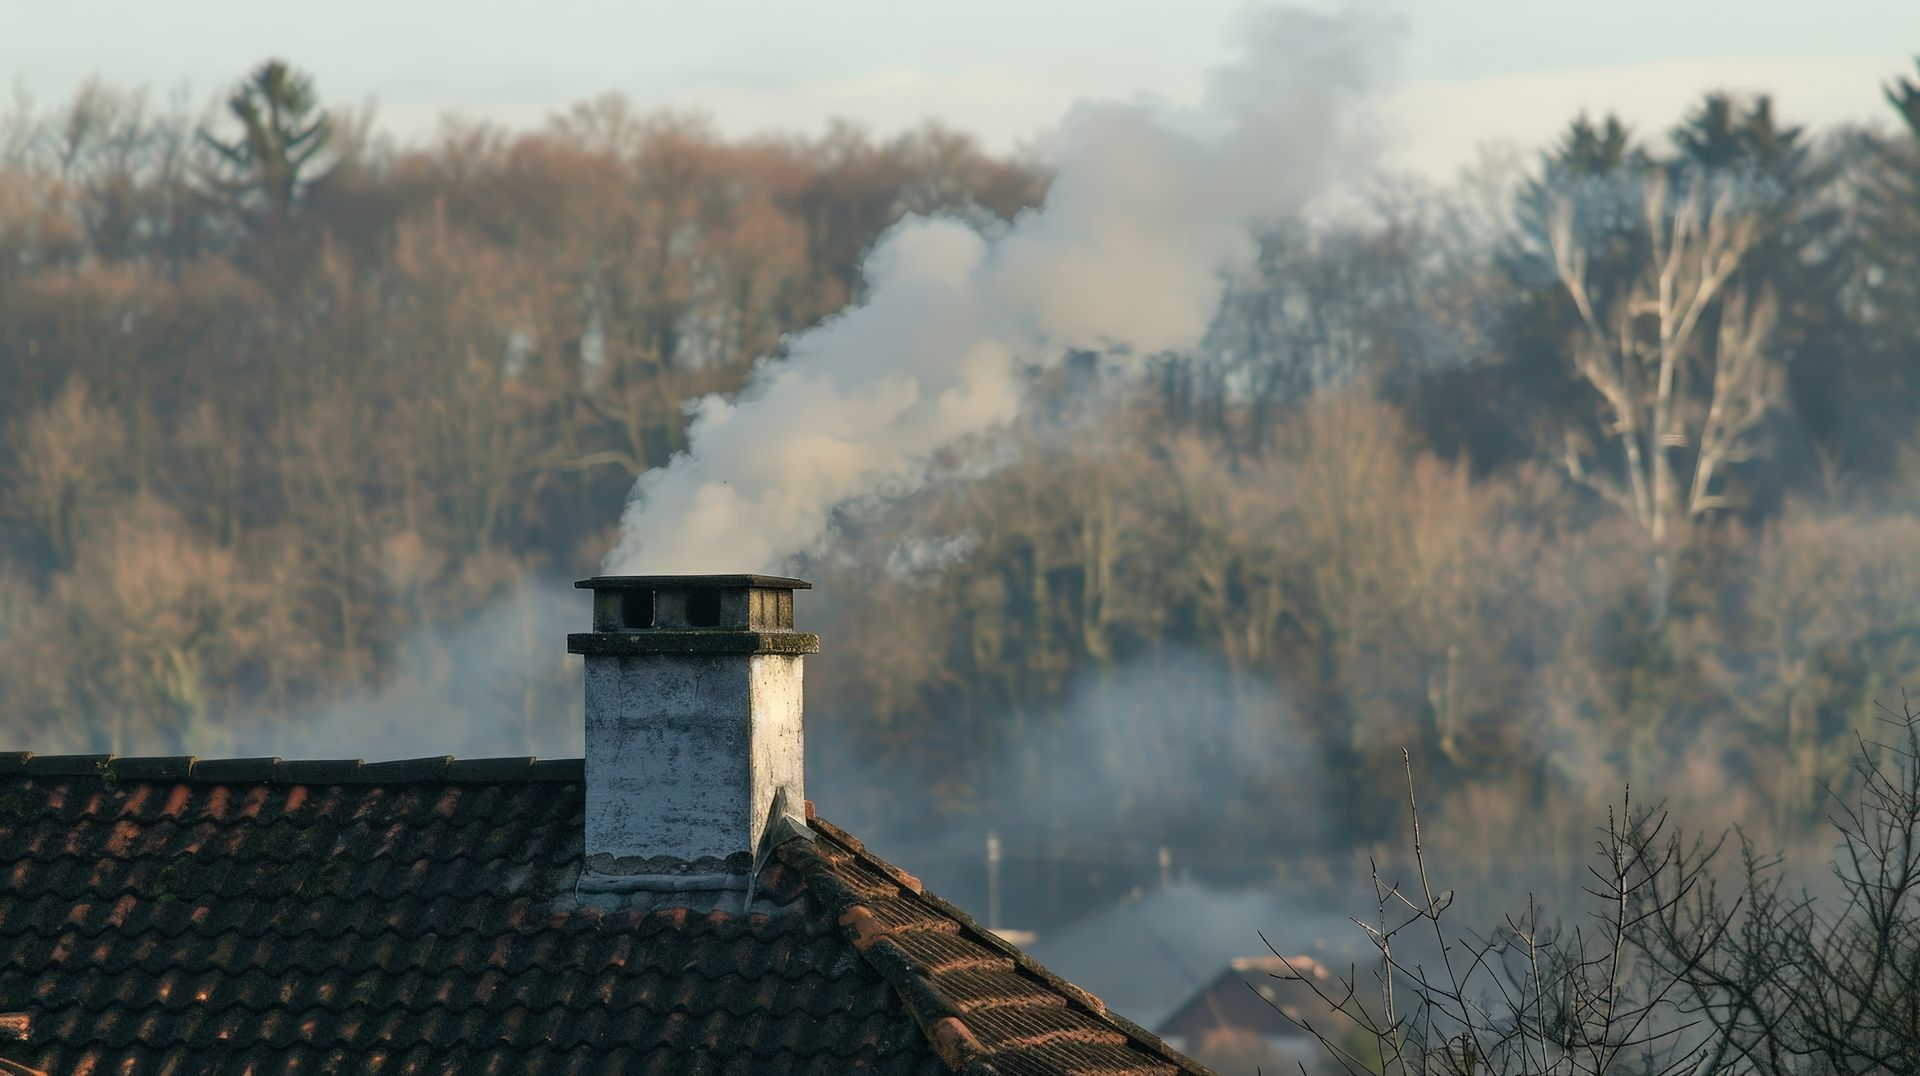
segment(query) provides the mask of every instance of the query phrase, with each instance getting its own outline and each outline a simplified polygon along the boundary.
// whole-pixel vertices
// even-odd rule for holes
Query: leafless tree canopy
[[[1858,741],[1856,790],[1830,799],[1836,856],[1830,881],[1805,887],[1742,831],[1712,839],[1682,834],[1663,810],[1636,808],[1628,797],[1609,818],[1589,870],[1584,906],[1550,926],[1534,903],[1485,935],[1443,926],[1453,894],[1435,895],[1408,771],[1414,881],[1390,883],[1376,870],[1377,920],[1360,923],[1380,955],[1369,977],[1354,975],[1330,984],[1287,961],[1285,978],[1303,983],[1322,1001],[1323,1011],[1299,1022],[1325,1048],[1330,1068],[1352,1074],[1540,1074],[1648,1076],[1890,1076],[1920,1067],[1920,924],[1912,899],[1920,884],[1920,713],[1886,713],[1881,739]]]
[[[1273,222],[1202,346],[1121,379],[1094,353],[1033,379],[1024,420],[935,460],[938,481],[912,495],[842,506],[831,542],[801,563],[835,657],[810,675],[811,754],[847,822],[942,816],[1016,833],[1065,764],[1097,767],[1103,796],[1080,832],[1165,844],[1203,873],[1237,878],[1392,843],[1405,824],[1378,811],[1407,744],[1436,792],[1434,837],[1457,863],[1496,869],[1513,856],[1568,870],[1579,853],[1567,840],[1627,781],[1703,826],[1741,819],[1787,834],[1821,823],[1820,785],[1855,786],[1847,761],[1878,697],[1920,675],[1920,455],[1910,419],[1920,401],[1920,135],[1799,131],[1763,100],[1708,98],[1672,135],[1580,118],[1554,146],[1445,188],[1389,177],[1353,181],[1354,216]],[[97,84],[59,105],[20,104],[0,122],[0,721],[7,745],[39,751],[377,753],[430,732],[433,751],[479,754],[564,750],[576,700],[552,608],[604,553],[633,480],[684,447],[689,400],[739,390],[755,361],[782,362],[782,338],[860,297],[859,256],[903,213],[950,212],[989,228],[1045,197],[1046,172],[934,126],[885,139],[844,126],[817,137],[724,138],[698,117],[645,113],[614,97],[584,103],[529,131],[450,121],[434,138],[399,145],[329,99],[325,73],[265,64],[204,109]],[[1076,892],[1125,893],[1124,870],[1076,872],[1050,850],[1032,885],[1064,916]]]

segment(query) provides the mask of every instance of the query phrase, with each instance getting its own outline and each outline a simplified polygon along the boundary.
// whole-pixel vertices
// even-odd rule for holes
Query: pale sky
[[[1229,56],[1228,30],[1246,0],[985,0],[937,4],[907,0],[630,0],[546,0],[509,4],[486,0],[336,0],[296,7],[246,0],[0,0],[0,73],[44,102],[64,96],[89,74],[162,92],[186,85],[199,101],[274,54],[314,74],[324,102],[374,104],[381,125],[405,137],[426,133],[445,112],[527,126],[574,101],[619,90],[641,105],[702,109],[731,133],[774,128],[816,130],[838,115],[887,133],[932,117],[979,135],[994,148],[1011,147],[1048,129],[1074,99],[1151,95],[1190,101],[1206,68]],[[1705,89],[1772,90],[1786,120],[1821,124],[1888,116],[1879,87],[1895,75],[1912,73],[1920,44],[1920,0],[1406,0],[1379,5],[1404,19],[1397,87],[1382,107],[1398,136],[1396,161],[1441,178],[1473,158],[1478,144],[1506,140],[1529,148],[1550,137],[1579,109],[1618,110],[1648,136],[1664,131]]]

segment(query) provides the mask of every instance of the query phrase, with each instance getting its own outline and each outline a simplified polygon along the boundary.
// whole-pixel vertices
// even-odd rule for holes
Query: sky
[[[1246,0],[972,0],[962,5],[916,0],[625,0],[521,0],[337,0],[303,8],[228,0],[1,0],[0,72],[41,102],[63,98],[89,76],[205,100],[266,56],[280,56],[313,73],[324,101],[374,105],[379,123],[405,139],[428,134],[447,113],[529,127],[572,102],[618,90],[641,105],[705,111],[726,131],[821,130],[833,116],[851,119],[884,134],[931,118],[978,135],[995,150],[1030,144],[1076,99],[1154,95],[1178,102],[1196,97],[1204,70],[1227,57],[1229,29]],[[1786,119],[1817,124],[1881,118],[1880,86],[1913,68],[1920,45],[1920,3],[1908,0],[1404,0],[1374,4],[1403,20],[1398,80],[1382,107],[1395,163],[1442,179],[1479,157],[1481,146],[1537,147],[1580,110],[1617,110],[1646,134],[1662,132],[1706,89],[1771,90]]]

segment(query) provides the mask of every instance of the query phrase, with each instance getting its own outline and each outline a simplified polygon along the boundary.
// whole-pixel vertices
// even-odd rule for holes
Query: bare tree
[[[1375,877],[1374,922],[1356,919],[1379,954],[1374,989],[1364,990],[1356,973],[1330,983],[1282,957],[1288,980],[1301,982],[1325,1004],[1329,1017],[1284,1015],[1317,1039],[1339,1071],[1400,1076],[1618,1073],[1639,1076],[1886,1076],[1920,1071],[1920,766],[1920,716],[1909,703],[1899,712],[1883,711],[1884,742],[1860,737],[1851,782],[1828,790],[1836,839],[1824,893],[1792,877],[1785,854],[1764,852],[1743,832],[1691,837],[1671,826],[1665,813],[1624,806],[1608,819],[1587,886],[1589,924],[1565,929],[1543,922],[1535,903],[1484,937],[1441,926],[1455,895],[1435,891],[1408,768],[1413,881],[1405,885]],[[1731,842],[1740,854],[1729,872],[1717,860]]]
[[[1776,314],[1771,295],[1750,296],[1738,286],[1738,273],[1757,240],[1758,216],[1743,205],[1738,185],[1702,175],[1689,180],[1676,192],[1674,182],[1658,172],[1645,182],[1642,205],[1649,242],[1646,266],[1617,299],[1603,304],[1588,279],[1588,250],[1576,231],[1574,202],[1564,195],[1553,207],[1548,238],[1555,269],[1581,321],[1571,352],[1576,372],[1604,401],[1606,434],[1621,447],[1621,477],[1594,470],[1595,448],[1568,432],[1561,462],[1568,475],[1622,509],[1643,529],[1652,548],[1654,620],[1664,620],[1668,587],[1668,554],[1691,523],[1731,503],[1724,491],[1725,469],[1754,456],[1756,426],[1781,397],[1781,379],[1767,349]]]
[[[1700,1061],[1713,1055],[1717,1040],[1684,1010],[1687,967],[1645,961],[1635,943],[1647,918],[1671,913],[1694,896],[1714,847],[1696,848],[1690,858],[1667,831],[1664,813],[1634,808],[1629,799],[1609,821],[1590,871],[1588,921],[1566,930],[1544,919],[1531,897],[1524,913],[1507,916],[1501,927],[1483,936],[1446,926],[1454,891],[1438,891],[1429,870],[1409,758],[1404,751],[1415,879],[1406,884],[1385,880],[1376,865],[1374,922],[1355,919],[1379,954],[1372,989],[1363,988],[1356,972],[1325,983],[1269,946],[1287,969],[1275,977],[1302,983],[1328,1007],[1330,1019],[1300,1019],[1278,1010],[1321,1044],[1337,1072],[1394,1076],[1674,1076],[1706,1072]]]
[[[1920,922],[1913,901],[1920,892],[1920,718],[1909,704],[1900,713],[1885,712],[1881,724],[1894,734],[1882,742],[1860,738],[1850,790],[1829,789],[1832,825],[1838,839],[1831,862],[1832,890],[1820,896],[1793,885],[1779,857],[1760,854],[1743,838],[1743,870],[1731,896],[1709,883],[1677,900],[1670,879],[1656,878],[1646,895],[1651,909],[1635,939],[1659,970],[1672,970],[1688,989],[1687,1011],[1715,1029],[1711,1071],[1787,1076],[1915,1072],[1920,1066]],[[1695,855],[1676,864],[1675,874],[1704,877],[1709,856]]]
[[[28,416],[10,431],[14,460],[9,481],[0,486],[9,492],[0,514],[21,516],[40,535],[50,564],[58,568],[72,565],[88,513],[111,493],[126,441],[120,421],[92,400],[84,383],[77,378],[68,381],[57,397]]]

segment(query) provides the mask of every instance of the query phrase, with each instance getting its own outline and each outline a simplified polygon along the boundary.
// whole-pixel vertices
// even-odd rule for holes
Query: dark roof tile
[[[255,757],[248,758],[199,760],[192,766],[192,777],[200,782],[229,783],[267,781],[273,778],[275,769],[281,760],[277,757]]]
[[[192,756],[170,756],[166,757],[114,758],[107,768],[118,778],[147,781],[184,781],[190,778],[197,759]]]
[[[47,1072],[234,1073],[871,1073],[881,1076],[1087,1072],[1134,1074],[1202,1071],[1035,964],[829,824],[814,819],[817,840],[788,840],[762,870],[750,913],[674,908],[615,910],[575,895],[585,803],[580,760],[430,758],[395,762],[154,759],[0,754],[0,1011],[32,1014],[34,1035],[5,1054]]]
[[[584,759],[537,760],[533,767],[532,779],[541,780],[583,782],[585,778]]]
[[[30,777],[96,776],[101,773],[113,755],[65,755],[43,756],[25,755],[21,765],[21,772]]]
[[[454,761],[452,755],[414,759],[386,761],[365,764],[361,771],[362,779],[370,783],[394,783],[444,780],[449,765]]]
[[[453,781],[474,781],[478,782],[515,781],[527,778],[531,775],[536,759],[532,757],[465,760],[454,759],[446,770],[447,779]]]
[[[344,783],[357,783],[361,778],[366,763],[355,758],[338,760],[283,760],[275,767],[271,780],[288,784],[325,786]]]

